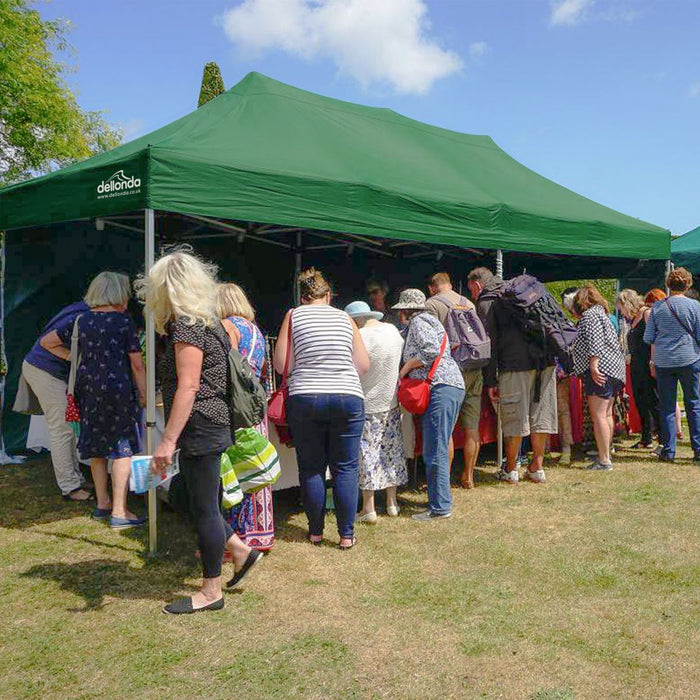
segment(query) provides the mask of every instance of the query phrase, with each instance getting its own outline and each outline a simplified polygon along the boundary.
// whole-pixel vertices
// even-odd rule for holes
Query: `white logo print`
[[[125,176],[123,169],[116,172],[105,181],[103,180],[96,188],[99,195],[98,199],[140,193],[141,179],[133,176]]]

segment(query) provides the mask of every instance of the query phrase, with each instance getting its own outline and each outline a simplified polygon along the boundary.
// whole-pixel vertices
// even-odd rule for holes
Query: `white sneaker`
[[[356,517],[356,522],[362,522],[370,524],[375,524],[377,521],[377,516],[376,511],[372,511]]]
[[[398,506],[387,506],[386,511],[387,515],[391,517],[395,517],[399,515],[400,511],[400,507]]]
[[[524,478],[531,481],[535,483],[546,483],[546,478],[545,473],[543,469],[540,469],[532,473],[529,469],[525,471]]]
[[[494,475],[496,479],[505,483],[513,484],[517,484],[519,480],[519,473],[517,468],[509,472],[502,468]]]

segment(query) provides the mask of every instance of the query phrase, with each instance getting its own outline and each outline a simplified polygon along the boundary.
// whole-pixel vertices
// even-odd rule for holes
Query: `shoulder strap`
[[[82,314],[79,314],[76,318],[74,322],[71,338],[70,363],[70,368],[68,384],[68,394],[73,395],[74,393],[77,373],[77,367],[79,360],[79,333],[78,322]]]
[[[441,361],[446,348],[447,342],[447,334],[445,331],[443,334],[443,338],[439,354],[434,361],[430,370],[427,376],[428,383],[431,383],[433,379],[440,361]]]
[[[292,339],[292,322],[293,310],[290,310],[289,314],[289,318],[287,338],[287,344],[284,368],[282,374],[281,389],[285,388],[287,386],[288,372],[290,354]]]
[[[678,323],[683,329],[687,333],[695,340],[695,338],[692,332],[685,324],[673,308],[668,297],[667,296],[664,300],[668,308]]]

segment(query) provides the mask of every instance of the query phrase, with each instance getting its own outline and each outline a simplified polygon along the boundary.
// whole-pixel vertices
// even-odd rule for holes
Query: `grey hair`
[[[94,308],[102,306],[119,306],[128,302],[131,295],[131,287],[128,276],[124,274],[110,271],[103,271],[92,280],[84,297],[84,301],[90,308]]]
[[[494,276],[492,271],[485,267],[477,267],[470,272],[468,276],[468,281],[471,282],[475,281],[480,283],[484,285],[491,280]]]

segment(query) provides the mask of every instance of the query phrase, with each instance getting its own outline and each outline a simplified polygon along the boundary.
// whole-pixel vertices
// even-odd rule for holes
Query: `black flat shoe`
[[[632,449],[647,449],[651,448],[652,444],[651,442],[644,442],[640,440],[629,448]]]
[[[192,608],[192,597],[186,597],[175,600],[171,603],[164,606],[162,610],[164,613],[176,615],[183,614],[190,614],[202,611],[209,611],[220,610],[224,608],[224,599],[222,598],[207,605],[199,608]]]
[[[233,578],[227,583],[227,588],[231,588],[236,587],[241,584],[244,579],[250,571],[263,557],[263,553],[257,550],[252,550],[248,556],[242,568],[234,574]]]

